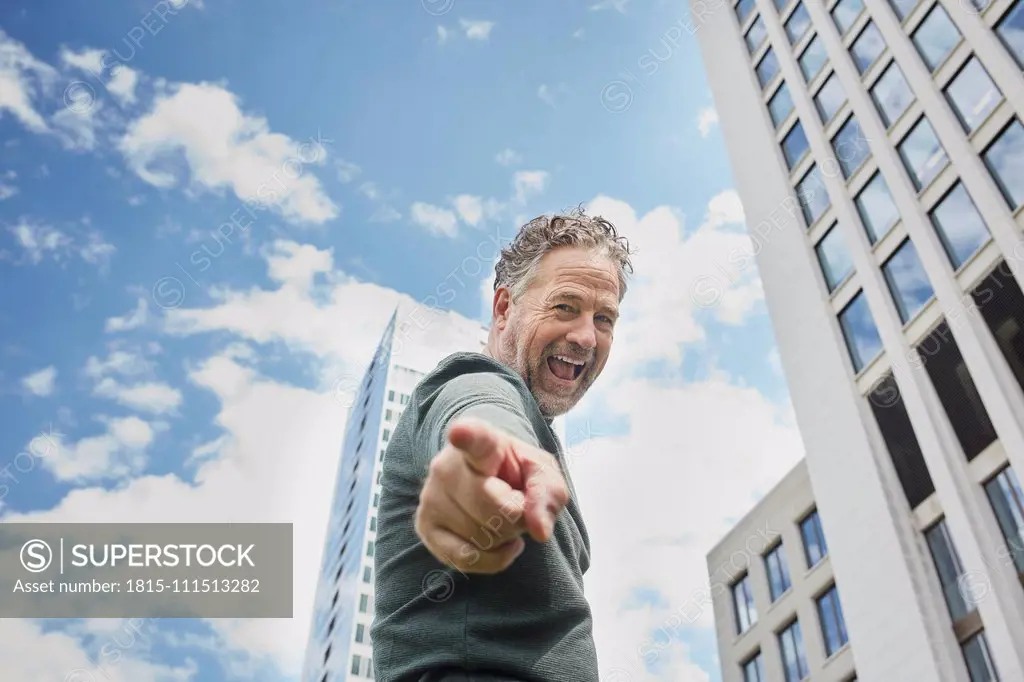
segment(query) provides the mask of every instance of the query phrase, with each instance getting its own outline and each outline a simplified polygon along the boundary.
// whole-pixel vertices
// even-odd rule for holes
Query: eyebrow
[[[567,292],[562,293],[558,293],[553,296],[553,299],[574,302],[580,304],[585,300],[580,296],[578,294]],[[600,305],[598,311],[610,315],[613,319],[617,319],[620,316],[617,307],[612,307],[605,305]]]

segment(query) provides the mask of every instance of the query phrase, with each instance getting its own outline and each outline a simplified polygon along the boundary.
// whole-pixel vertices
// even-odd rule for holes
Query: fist
[[[447,445],[432,459],[415,514],[415,531],[432,555],[444,564],[466,573],[494,574],[507,569],[525,549],[524,533],[541,543],[551,539],[556,519],[569,500],[568,490],[557,460],[549,453],[512,437],[480,420],[464,418],[450,426]]]

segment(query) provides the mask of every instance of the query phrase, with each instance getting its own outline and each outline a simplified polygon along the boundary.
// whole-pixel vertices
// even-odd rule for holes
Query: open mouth
[[[547,365],[552,374],[558,378],[565,381],[574,381],[581,375],[586,362],[560,355],[558,356],[549,356],[547,360]]]

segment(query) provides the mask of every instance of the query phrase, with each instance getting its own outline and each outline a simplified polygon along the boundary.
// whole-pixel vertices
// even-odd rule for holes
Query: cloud
[[[518,164],[522,162],[522,156],[510,148],[506,148],[500,152],[495,157],[495,161],[502,166],[509,166]]]
[[[436,28],[437,41],[440,46],[446,43],[449,37],[449,32],[447,28],[439,24]]]
[[[513,183],[515,190],[515,197],[517,202],[523,203],[531,196],[544,191],[550,176],[546,171],[538,171],[517,171],[513,177]]]
[[[472,226],[476,226],[480,221],[483,215],[483,206],[480,197],[468,195],[459,195],[453,201],[460,218],[466,223]]]
[[[54,391],[57,372],[56,368],[51,365],[41,370],[37,371],[22,378],[21,382],[23,387],[32,394],[39,397],[43,397],[51,395]]]
[[[538,88],[537,95],[544,103],[554,108],[555,106],[555,102],[549,86],[545,84],[541,84]]]
[[[180,405],[182,401],[182,395],[180,391],[164,383],[156,382],[145,382],[128,385],[123,384],[110,377],[106,377],[99,380],[92,391],[94,395],[110,399],[128,408],[155,414],[173,413]]]
[[[697,125],[701,136],[705,138],[709,135],[712,127],[718,123],[718,114],[714,107],[706,107],[699,112]]]
[[[0,175],[0,201],[8,199],[16,195],[19,191],[17,187],[5,183],[4,180],[13,180],[17,178],[17,172],[10,170]]]
[[[361,169],[357,164],[341,159],[337,159],[336,165],[339,181],[344,184],[351,182],[361,173]]]
[[[152,370],[152,364],[140,354],[121,350],[113,350],[107,358],[102,360],[95,356],[89,356],[83,371],[86,377],[99,380],[105,376],[116,374],[123,376],[137,376],[145,374]]]
[[[77,237],[72,236],[47,224],[22,217],[16,225],[8,226],[8,231],[24,253],[22,261],[35,265],[47,259],[63,264],[72,256],[78,256],[88,264],[105,267],[116,249],[112,244],[107,243],[99,233],[93,230]]]
[[[5,113],[9,113],[31,131],[38,133],[49,132],[49,127],[43,117],[33,105],[33,100],[38,96],[50,91],[60,75],[53,67],[37,59],[27,50],[23,44],[9,37],[4,31],[0,29],[0,92],[0,121]]]
[[[630,0],[602,0],[588,8],[592,11],[599,11],[612,9],[620,13],[626,13],[626,9],[630,2]]]
[[[166,92],[157,96],[148,113],[130,123],[118,146],[130,168],[145,182],[160,188],[173,187],[181,179],[173,169],[173,162],[180,159],[188,167],[188,181],[191,188],[213,191],[229,189],[241,200],[277,210],[288,222],[320,224],[337,216],[339,209],[324,192],[322,185],[307,166],[324,164],[331,141],[313,134],[306,141],[298,141],[280,133],[272,132],[266,119],[243,112],[235,95],[219,85],[201,83],[169,86]]]
[[[585,28],[579,28],[570,35],[574,39],[582,39],[585,34]]]
[[[106,426],[105,432],[99,435],[85,437],[75,442],[66,442],[64,435],[51,436],[43,446],[49,448],[38,458],[57,480],[80,482],[120,478],[139,472],[144,468],[146,461],[145,451],[154,439],[155,431],[150,424],[135,416],[119,418],[99,418]],[[39,438],[26,445],[27,452],[39,452]]]
[[[126,106],[136,102],[135,90],[139,80],[139,76],[138,72],[124,65],[120,65],[113,68],[111,78],[106,87],[122,106]]]
[[[486,41],[489,37],[491,31],[495,25],[495,22],[478,20],[472,20],[460,19],[460,24],[467,38],[473,40]]]
[[[105,332],[112,333],[128,331],[138,328],[146,323],[148,316],[148,301],[144,298],[140,297],[137,302],[135,309],[124,315],[119,317],[111,317],[106,320],[105,327]]]
[[[433,235],[453,237],[457,234],[458,222],[455,213],[450,210],[422,202],[414,202],[410,207],[410,218],[416,224],[427,229]]]
[[[398,221],[402,218],[402,214],[391,206],[385,204],[377,207],[371,215],[369,221],[373,223],[385,223]]]

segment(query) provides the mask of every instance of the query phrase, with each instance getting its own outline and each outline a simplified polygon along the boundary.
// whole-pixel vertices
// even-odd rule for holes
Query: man
[[[589,540],[552,420],[575,406],[600,374],[608,358],[628,272],[632,272],[629,245],[608,221],[576,211],[569,215],[538,218],[523,226],[497,263],[491,327],[485,353],[457,353],[443,360],[416,388],[385,453],[375,559],[375,618],[371,629],[376,679],[386,682],[599,682],[590,608],[584,594],[583,575],[589,567]]]

